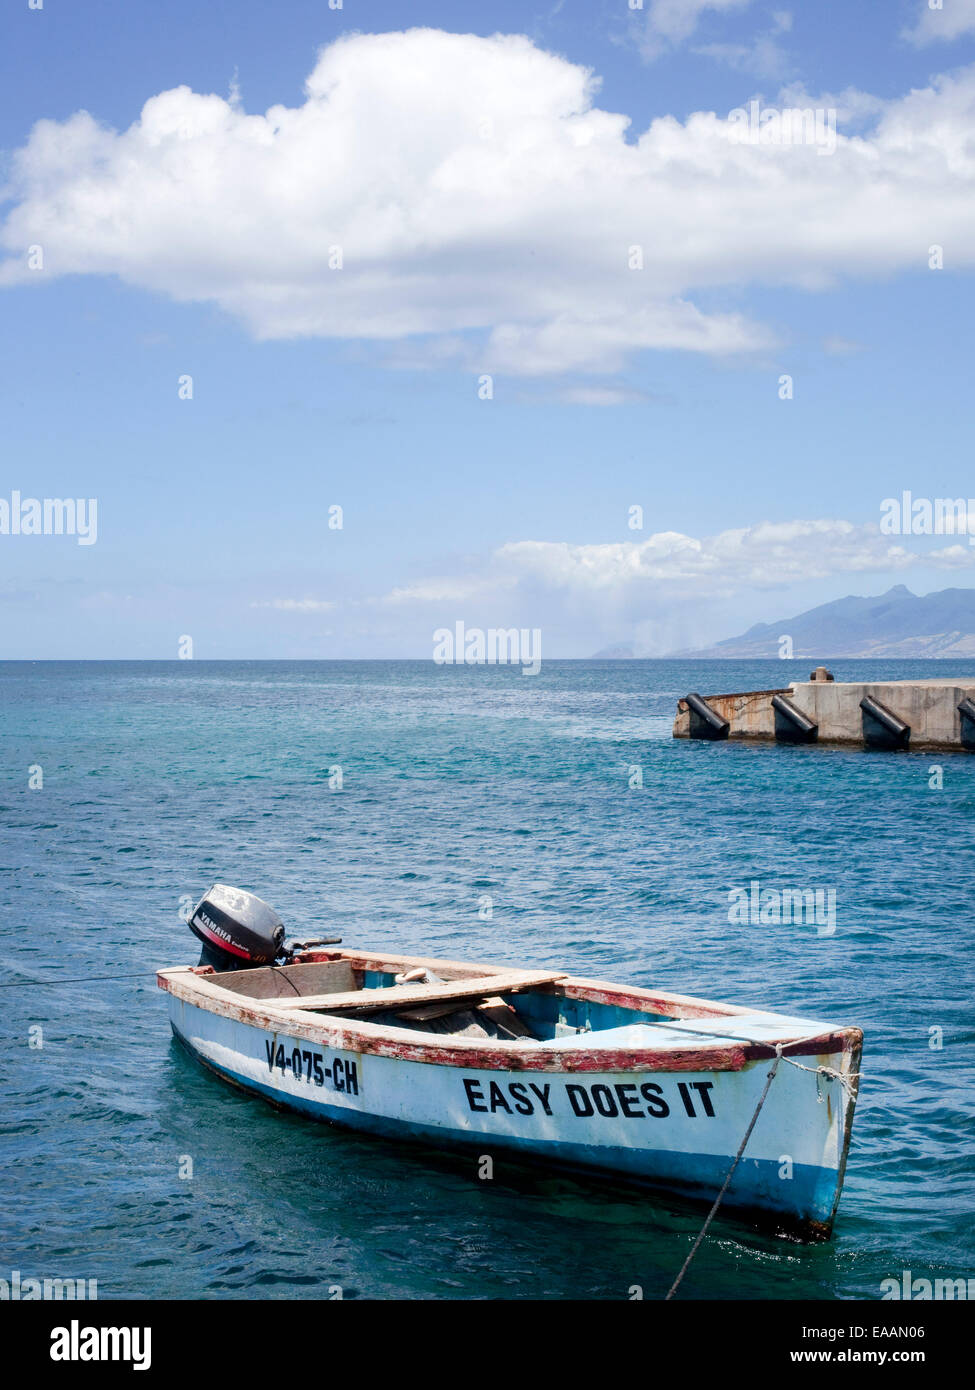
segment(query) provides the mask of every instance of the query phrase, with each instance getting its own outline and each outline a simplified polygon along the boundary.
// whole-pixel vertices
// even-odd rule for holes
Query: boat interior
[[[339,1016],[426,1034],[509,1041],[583,1040],[595,1033],[607,1041],[636,1025],[667,1023],[678,1016],[656,1010],[648,1003],[614,1004],[566,993],[559,985],[566,975],[550,971],[487,970],[469,967],[411,965],[410,957],[398,962],[365,959],[335,958],[209,974],[208,982],[242,996],[325,1016]]]

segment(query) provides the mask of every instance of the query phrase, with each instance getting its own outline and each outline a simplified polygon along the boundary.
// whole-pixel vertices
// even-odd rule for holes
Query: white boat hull
[[[707,1048],[699,1050],[700,1070],[690,1069],[685,1036],[670,1071],[658,1048],[652,1059],[631,1048],[624,1066],[593,1070],[599,1055],[566,1045],[556,1071],[549,1057],[538,1070],[531,1067],[531,1051],[502,1065],[488,1049],[418,1049],[418,1045],[377,1048],[368,1027],[364,1046],[355,1047],[355,1029],[335,1030],[333,1021],[272,1017],[262,1026],[251,1008],[222,1009],[211,997],[193,998],[200,986],[183,972],[163,972],[174,1034],[205,1064],[230,1081],[273,1102],[313,1118],[391,1137],[467,1147],[482,1156],[508,1151],[536,1161],[615,1176],[708,1201],[718,1192],[761,1096],[771,1066],[768,1054],[732,1069],[723,1063],[707,1068]],[[850,1030],[832,1051],[801,1055],[780,1066],[723,1204],[813,1238],[829,1234],[842,1185],[857,1082],[845,1080],[859,1069],[859,1030]],[[683,1018],[678,1026],[711,1044],[719,1024],[724,1041],[769,1036],[789,1024],[793,1036],[819,1028],[829,1037],[829,1025],[738,1010],[721,1019]]]

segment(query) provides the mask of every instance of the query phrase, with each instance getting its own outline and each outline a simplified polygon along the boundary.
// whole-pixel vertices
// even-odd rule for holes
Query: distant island
[[[848,596],[774,623],[756,625],[740,636],[729,638],[707,648],[679,653],[683,656],[717,658],[778,657],[780,636],[787,635],[792,639],[794,657],[954,658],[975,656],[975,589],[948,589],[920,597],[899,584],[877,597]]]
[[[848,596],[773,623],[755,625],[746,632],[704,648],[669,653],[674,657],[712,659],[772,658],[780,656],[780,638],[791,637],[794,658],[975,658],[975,589],[952,588],[922,596],[915,595],[903,585],[897,585],[878,597]],[[622,643],[594,654],[599,659],[635,657],[633,646]]]

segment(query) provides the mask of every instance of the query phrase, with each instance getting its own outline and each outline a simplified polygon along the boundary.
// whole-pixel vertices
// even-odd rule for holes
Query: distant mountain
[[[754,625],[747,632],[703,649],[672,654],[689,657],[718,658],[778,657],[781,637],[787,634],[792,640],[795,658],[866,657],[975,658],[975,589],[949,589],[919,597],[900,584],[877,597],[849,596],[774,623]]]

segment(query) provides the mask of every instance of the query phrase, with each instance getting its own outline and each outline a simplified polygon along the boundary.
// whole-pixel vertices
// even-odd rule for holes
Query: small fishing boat
[[[751,1221],[811,1240],[828,1239],[839,1202],[857,1093],[861,1029],[582,978],[554,970],[529,970],[334,947],[335,939],[285,942],[284,925],[270,907],[252,894],[220,884],[212,886],[188,919],[204,946],[199,965],[159,970],[158,985],[168,993],[172,1031],[198,1059],[222,1077],[274,1103],[313,1118],[390,1137],[467,1147],[479,1156],[506,1152],[536,1162],[595,1173],[711,1203],[717,1197],[753,1121],[722,1203]]]

